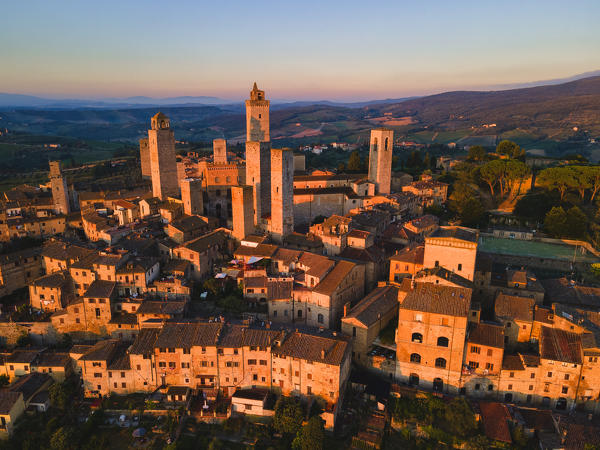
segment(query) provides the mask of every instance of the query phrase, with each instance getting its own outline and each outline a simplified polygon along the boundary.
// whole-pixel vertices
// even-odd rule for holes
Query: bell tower
[[[250,94],[250,99],[246,100],[247,141],[262,142],[270,142],[270,132],[269,113],[270,101],[265,99],[265,92],[258,89],[256,81]]]

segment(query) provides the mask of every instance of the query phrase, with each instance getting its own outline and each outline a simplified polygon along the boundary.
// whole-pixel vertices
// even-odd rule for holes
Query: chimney
[[[325,349],[321,349],[321,359],[324,359],[325,357]]]
[[[346,303],[345,305],[344,303],[343,316],[344,317],[346,317],[348,313],[348,303]]]

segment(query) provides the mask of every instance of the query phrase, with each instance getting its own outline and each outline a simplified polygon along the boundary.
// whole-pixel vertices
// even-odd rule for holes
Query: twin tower
[[[293,232],[294,225],[293,212],[293,152],[289,149],[271,149],[269,115],[270,101],[265,98],[265,94],[255,83],[246,104],[246,125],[247,129],[246,146],[246,186],[232,187],[232,205],[234,237],[242,239],[256,230],[266,231],[270,233],[274,241],[281,243],[284,237]]]

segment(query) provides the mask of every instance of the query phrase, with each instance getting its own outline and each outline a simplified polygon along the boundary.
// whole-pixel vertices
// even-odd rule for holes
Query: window
[[[477,369],[479,367],[479,363],[474,361],[469,361],[469,364],[468,364],[471,369],[472,370]]]
[[[570,376],[569,374],[565,374],[564,377],[565,380],[569,380]]]
[[[529,391],[533,391],[534,387],[533,385],[529,385]]]
[[[310,374],[307,374],[307,379],[312,380],[312,374],[308,373]]]
[[[423,315],[421,314],[415,314],[415,318],[414,320],[418,322],[422,322],[423,320]]]
[[[94,377],[97,378],[102,378],[102,373],[94,373]]]
[[[492,349],[488,349],[487,352],[487,356],[491,356],[493,355],[493,351]]]
[[[449,343],[449,342],[448,338],[444,337],[438,337],[437,342],[437,346],[444,347],[448,347]]]
[[[353,327],[352,332],[352,336],[355,337],[356,337],[356,327]]]
[[[480,349],[481,351],[480,347],[476,346],[471,346],[470,352],[472,352],[470,353],[480,354]]]
[[[491,384],[489,385],[488,386],[488,391],[493,391],[494,386]]]
[[[488,362],[487,364],[486,362],[486,370],[493,371],[494,366],[493,364]]]
[[[415,363],[420,363],[421,361],[421,357],[419,354],[415,353],[414,353],[410,355],[410,362]]]
[[[259,364],[265,366],[267,365],[267,361],[265,360],[261,360],[260,359]]]
[[[509,375],[509,377],[513,378],[514,376],[514,372],[510,372]]]
[[[170,369],[174,369],[176,366],[175,362],[169,362],[169,367]]]
[[[121,378],[125,378],[125,372],[121,372],[120,374]]]
[[[459,263],[458,266],[458,271],[462,271],[462,264]]]
[[[508,390],[512,390],[513,389],[513,385],[511,384],[508,385]]]
[[[530,375],[530,378],[533,379],[535,378],[535,374],[533,371]]]
[[[324,318],[323,314],[318,314],[317,321],[318,319],[318,323],[324,323]]]
[[[474,389],[478,391],[479,389],[480,391],[480,384],[478,383],[476,383],[474,387]]]
[[[100,308],[96,308],[95,311],[96,318],[99,318],[101,316],[101,312]]]
[[[562,391],[561,389],[562,394],[567,394],[568,392],[568,386],[562,386]]]
[[[249,359],[248,361],[248,365],[255,365],[257,364],[257,360],[255,359]]]
[[[413,333],[411,338],[412,342],[422,343],[423,339],[423,337],[421,333]]]
[[[437,358],[435,361],[435,367],[440,368],[445,368],[446,366],[446,360],[443,358]]]
[[[547,377],[552,377],[552,372],[548,372],[547,375]]]

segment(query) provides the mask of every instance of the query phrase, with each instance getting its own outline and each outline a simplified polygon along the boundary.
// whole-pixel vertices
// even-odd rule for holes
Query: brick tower
[[[275,242],[282,243],[284,237],[293,232],[294,225],[293,208],[293,178],[294,166],[293,151],[290,149],[272,149],[271,154],[271,225],[270,232]]]
[[[371,130],[368,178],[371,182],[375,183],[376,187],[377,193],[382,194],[389,194],[391,191],[391,175],[393,144],[393,130],[381,128]]]
[[[265,92],[258,89],[255,82],[253,88],[250,94],[250,99],[246,100],[247,137],[246,141],[266,142],[270,141],[269,111],[270,101],[265,99]]]
[[[185,214],[190,215],[203,215],[204,211],[202,180],[199,178],[185,178],[180,182],[181,192],[181,197],[183,204]]]
[[[141,171],[142,177],[147,178],[151,178],[151,171],[150,158],[149,143],[148,138],[143,138],[139,140],[140,155],[141,165]]]
[[[233,235],[236,240],[241,240],[253,233],[255,229],[254,224],[253,201],[253,190],[252,186],[245,185],[241,186],[235,186],[231,187],[232,203],[233,229]]]
[[[49,161],[50,173],[50,179],[52,194],[54,209],[58,214],[67,214],[70,212],[69,195],[66,180],[62,174],[60,161]]]
[[[253,189],[254,222],[256,226],[260,226],[262,217],[270,215],[271,210],[271,154],[269,142],[254,142],[246,142],[246,181]]]
[[[213,162],[216,164],[227,164],[228,160],[227,159],[227,144],[225,139],[213,139]]]
[[[177,166],[176,159],[174,134],[170,127],[170,120],[162,113],[160,112],[151,118],[151,128],[148,132],[148,137],[153,195],[163,200],[170,196],[177,196],[179,192]]]

